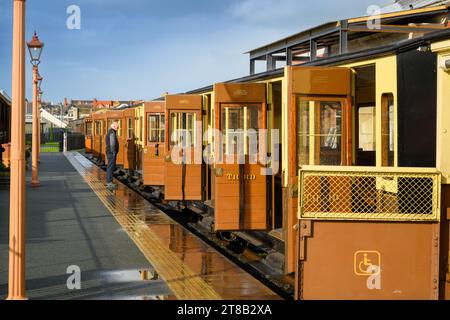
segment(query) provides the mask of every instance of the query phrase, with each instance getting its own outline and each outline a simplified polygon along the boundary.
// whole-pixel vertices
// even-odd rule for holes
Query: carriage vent
[[[440,221],[440,201],[441,175],[436,172],[432,172],[426,169],[401,169],[401,172],[395,172],[390,169],[377,171],[370,169],[349,167],[326,170],[317,167],[313,169],[307,169],[303,168],[300,172],[300,184],[299,211],[300,219],[323,220],[362,220],[385,221]]]

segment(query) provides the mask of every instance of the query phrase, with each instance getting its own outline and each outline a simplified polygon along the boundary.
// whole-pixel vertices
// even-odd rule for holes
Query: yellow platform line
[[[181,261],[177,255],[168,249],[155,233],[141,220],[131,211],[124,206],[123,202],[118,200],[111,192],[106,189],[103,182],[98,180],[81,162],[89,160],[80,155],[76,156],[72,153],[66,153],[66,157],[104,204],[140,250],[179,300],[222,300],[221,296],[200,276],[194,272],[185,264]]]

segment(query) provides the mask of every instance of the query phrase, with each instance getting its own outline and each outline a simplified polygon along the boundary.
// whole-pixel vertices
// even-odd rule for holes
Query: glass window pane
[[[260,126],[259,124],[260,122],[259,116],[260,112],[259,113],[260,109],[255,107],[246,107],[245,110],[247,113],[247,119],[246,130],[255,129],[253,130],[258,130]]]
[[[395,166],[395,112],[394,99],[393,94],[384,94],[382,97],[382,165],[387,167],[391,167]]]
[[[183,138],[190,139],[189,146],[193,147],[196,143],[196,128],[197,114],[192,112],[171,112],[171,122],[170,129],[171,145],[178,145],[182,143],[189,143]],[[161,139],[165,136],[165,132],[160,132]]]
[[[261,107],[256,105],[251,106],[239,105],[223,105],[221,109],[221,125],[222,131],[225,135],[224,144],[224,149],[226,154],[237,154],[241,149],[244,154],[248,154],[250,149],[250,143],[255,143],[256,147],[259,147],[257,137],[253,136],[250,136],[249,130],[255,130],[256,135],[259,128],[260,128],[261,116]],[[239,141],[245,145],[238,146]],[[256,141],[251,141],[252,138]]]
[[[298,161],[298,166],[306,165],[310,165],[310,139],[311,135],[310,128],[310,107],[313,108],[315,102],[307,101],[302,101],[298,104],[297,117],[297,126],[298,130],[297,139]]]
[[[86,132],[85,134],[89,136],[92,135],[92,124],[91,122],[87,122],[86,125]]]
[[[102,122],[100,121],[96,121],[95,124],[95,132],[97,136],[101,136],[102,134]]]
[[[359,129],[359,149],[362,151],[376,151],[376,108],[372,106],[373,107],[361,107],[358,109]]]
[[[160,143],[164,143],[165,141],[165,132],[166,128],[164,127],[166,126],[165,119],[165,115],[161,114],[163,115],[160,115],[160,119],[159,140]]]
[[[132,118],[128,118],[127,121],[127,139],[133,139],[134,135],[134,131],[133,120]]]
[[[342,157],[341,153],[342,131],[341,133],[342,123],[342,109],[340,103],[332,102],[328,103],[320,102],[320,132],[321,136],[320,157],[320,165],[340,165]]]
[[[150,114],[152,115],[148,115],[148,139],[150,143],[158,143],[162,142],[161,139],[161,133],[160,135],[161,130],[161,126],[164,126],[161,122],[161,117],[163,117],[159,114]]]

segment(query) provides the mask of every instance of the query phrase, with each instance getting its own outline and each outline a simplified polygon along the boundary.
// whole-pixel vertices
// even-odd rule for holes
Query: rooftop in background
[[[338,21],[329,22],[247,52],[250,56],[250,74],[278,69],[287,65],[300,65],[304,63],[347,53],[356,52],[379,46],[386,45],[424,36],[425,34],[449,28],[450,7],[450,0],[440,1],[433,0],[401,1],[380,8],[380,12],[373,12],[378,16],[367,16]],[[263,62],[263,66],[258,66],[256,62]]]
[[[123,106],[124,105],[132,105],[136,103],[136,101],[130,101],[108,100],[98,100],[95,98],[91,100],[71,100],[65,99],[65,104],[69,106],[74,107],[86,109],[86,108],[95,109],[112,109]]]

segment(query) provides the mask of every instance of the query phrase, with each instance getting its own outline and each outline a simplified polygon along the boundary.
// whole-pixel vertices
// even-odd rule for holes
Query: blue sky
[[[56,102],[66,97],[73,99],[154,99],[166,91],[172,93],[181,92],[248,74],[248,56],[243,53],[251,49],[300,31],[305,28],[333,20],[365,15],[368,6],[393,2],[388,0],[317,0],[313,1],[293,0],[75,0],[27,0],[27,41],[31,38],[33,31],[37,30],[41,40],[45,42],[45,50],[42,57],[41,73],[45,78],[43,83],[44,99]],[[0,5],[0,88],[10,93],[11,64],[12,0],[1,0]],[[67,7],[74,4],[81,8],[81,30],[66,29]],[[31,95],[31,69],[28,65],[27,94]]]

